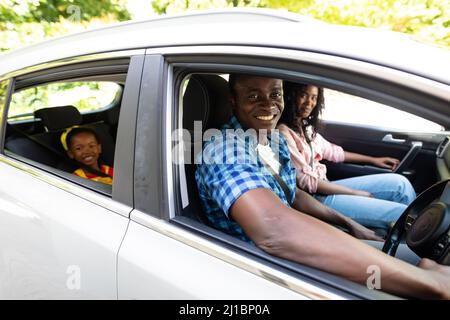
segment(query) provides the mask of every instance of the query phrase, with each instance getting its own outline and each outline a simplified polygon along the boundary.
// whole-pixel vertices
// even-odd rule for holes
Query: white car
[[[420,44],[406,35],[360,28],[336,26],[277,11],[238,9],[200,12],[164,17],[146,21],[124,23],[59,38],[0,56],[0,178],[0,299],[381,299],[393,299],[397,297],[315,269],[271,256],[255,247],[216,230],[204,222],[193,175],[196,166],[192,161],[199,137],[178,139],[177,128],[193,133],[195,121],[202,121],[202,129],[219,128],[230,114],[227,97],[227,77],[230,71],[272,76],[292,81],[307,81],[325,86],[338,102],[365,100],[375,115],[383,115],[386,120],[401,110],[400,124],[418,119],[417,130],[394,128],[374,121],[370,125],[326,118],[323,136],[348,150],[373,155],[389,155],[403,160],[398,172],[408,177],[418,192],[450,177],[450,148],[448,142],[450,123],[450,52]],[[73,125],[94,128],[101,139],[103,161],[114,168],[113,186],[75,176],[60,141],[62,133]],[[330,168],[330,173],[337,178],[384,171],[378,168],[348,164]],[[182,158],[174,152],[180,144],[185,150]],[[352,105],[351,114],[360,112],[359,102]]]

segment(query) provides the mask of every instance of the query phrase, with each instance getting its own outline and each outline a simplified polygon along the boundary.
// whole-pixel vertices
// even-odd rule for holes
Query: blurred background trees
[[[281,9],[287,10],[331,23],[349,25],[380,28],[412,34],[424,41],[442,46],[450,50],[450,0],[0,0],[0,51],[6,51],[41,41],[55,36],[100,26],[114,22],[146,18],[162,14],[178,13],[191,10],[201,9],[235,7],[257,7]]]

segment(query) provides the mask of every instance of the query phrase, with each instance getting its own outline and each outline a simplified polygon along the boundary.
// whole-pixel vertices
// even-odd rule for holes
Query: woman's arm
[[[339,194],[354,195],[361,196],[370,197],[372,196],[369,192],[361,190],[357,190],[353,189],[343,186],[324,180],[320,180],[318,183],[317,192],[318,193],[326,195],[335,194]]]
[[[374,157],[360,154],[346,151],[344,151],[345,158],[344,162],[363,163],[371,164],[378,167],[394,170],[397,167],[400,161],[398,159],[387,157]]]
[[[383,241],[383,239],[377,236],[374,231],[366,228],[350,218],[343,215],[337,211],[323,204],[307,193],[297,188],[294,201],[292,207],[300,212],[304,212],[318,219],[331,224],[340,226],[348,230],[351,234],[357,238],[370,240]]]
[[[308,192],[313,193],[317,192],[318,183],[321,179],[319,178],[318,173],[313,170],[309,165],[307,158],[302,147],[303,138],[302,138],[296,133],[285,125],[283,123],[277,127],[283,136],[287,143],[291,158],[291,162],[297,173],[296,178],[298,187]]]

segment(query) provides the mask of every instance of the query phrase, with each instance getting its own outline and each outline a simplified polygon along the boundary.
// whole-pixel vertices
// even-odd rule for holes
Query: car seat
[[[228,121],[232,114],[232,111],[229,96],[228,84],[226,80],[218,75],[208,74],[195,74],[190,77],[184,94],[182,103],[183,125],[183,129],[190,131],[191,141],[185,141],[185,163],[184,167],[185,171],[189,203],[183,210],[183,215],[203,222],[207,222],[202,210],[201,202],[199,198],[195,175],[196,166],[194,161],[196,156],[193,150],[202,150],[201,148],[203,133],[208,129],[214,128],[219,129]],[[202,135],[194,134],[194,121],[201,121],[202,127]],[[200,140],[194,142],[193,138],[200,138]]]
[[[40,118],[46,131],[32,136],[33,138],[56,153],[65,156],[60,158],[56,166],[60,169],[71,172],[75,168],[65,160],[66,152],[61,143],[61,134],[68,128],[77,125],[77,126],[89,128],[95,131],[102,145],[102,151],[101,158],[106,165],[113,165],[114,159],[114,152],[115,146],[107,125],[103,122],[99,122],[82,125],[82,116],[78,110],[73,106],[61,106],[57,107],[45,108],[34,111],[35,118]]]

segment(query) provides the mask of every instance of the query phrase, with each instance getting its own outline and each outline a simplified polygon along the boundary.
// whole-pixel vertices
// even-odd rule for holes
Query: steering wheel
[[[409,248],[422,258],[428,258],[445,265],[450,265],[450,179],[439,182],[423,192],[409,205],[405,211],[397,221],[389,233],[383,247],[382,251],[394,257],[398,247],[401,242],[405,241]]]

